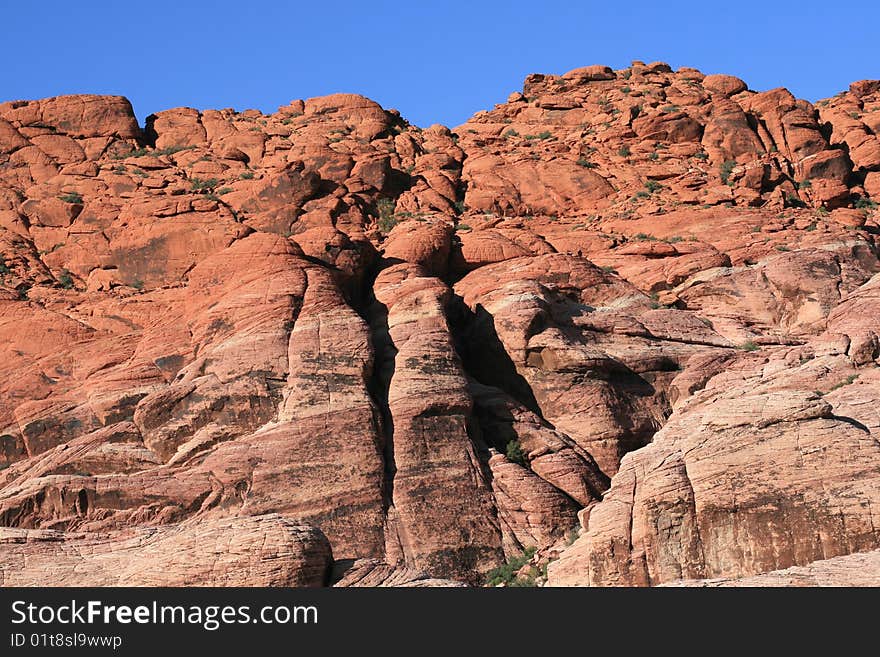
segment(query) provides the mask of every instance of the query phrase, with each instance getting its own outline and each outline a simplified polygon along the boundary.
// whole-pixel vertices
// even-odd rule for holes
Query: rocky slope
[[[880,583],[870,552],[880,549],[880,262],[877,251],[880,168],[880,81],[862,81],[816,107],[781,88],[756,94],[737,78],[636,62],[624,71],[594,65],[559,76],[533,75],[504,103],[456,128],[418,128],[364,97],[342,94],[293,102],[274,113],[174,109],[151,116],[141,129],[124,97],[70,96],[0,105],[0,584],[413,585],[476,584],[511,559],[508,583],[582,585]]]

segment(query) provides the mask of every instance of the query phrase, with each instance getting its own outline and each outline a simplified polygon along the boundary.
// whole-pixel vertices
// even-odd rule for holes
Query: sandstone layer
[[[868,584],[880,538],[880,265],[877,249],[880,178],[880,81],[862,81],[815,106],[782,88],[755,93],[740,79],[636,61],[624,70],[592,65],[560,75],[529,75],[521,91],[456,128],[411,126],[398,112],[351,93],[294,101],[274,112],[179,108],[152,115],[141,128],[125,98],[83,95],[0,103],[0,583],[7,585],[251,585],[436,586],[484,583],[487,573],[528,550],[550,585],[767,584]]]

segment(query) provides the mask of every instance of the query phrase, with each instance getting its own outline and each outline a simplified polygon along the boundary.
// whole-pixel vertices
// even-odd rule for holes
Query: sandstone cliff
[[[623,71],[596,65],[556,75],[531,75],[509,100],[455,128],[419,128],[364,97],[346,94],[294,101],[275,112],[175,109],[152,115],[142,129],[124,97],[70,96],[0,105],[0,585],[442,585],[483,583],[488,572],[528,550],[518,581],[568,585],[880,583],[872,551],[880,550],[880,225],[880,81],[863,81],[815,106],[780,89],[756,93],[738,78],[636,62]]]

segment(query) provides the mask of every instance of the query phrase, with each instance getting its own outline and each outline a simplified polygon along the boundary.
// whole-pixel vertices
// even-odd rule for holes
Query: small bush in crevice
[[[394,213],[396,205],[395,200],[388,198],[382,198],[377,203],[377,207],[378,219],[377,224],[381,233],[388,234],[399,222],[399,218]]]
[[[830,388],[828,392],[832,392],[853,383],[859,378],[859,374],[852,374],[842,381],[834,385]]]
[[[61,201],[72,204],[81,204],[83,201],[82,195],[77,192],[71,192],[62,195],[58,197]]]
[[[720,167],[720,176],[722,183],[733,186],[730,180],[730,177],[736,165],[735,161],[728,160],[722,163]]]
[[[539,573],[535,568],[530,569],[532,572],[527,576],[520,576],[516,573],[532,559],[536,551],[536,547],[529,547],[521,555],[510,558],[506,563],[494,569],[487,574],[486,583],[489,586],[497,586],[503,584],[509,587],[528,587],[535,586],[535,579]]]
[[[506,455],[508,459],[525,467],[527,464],[525,452],[524,452],[518,439],[513,439],[506,444]]]
[[[61,270],[57,280],[63,289],[74,289],[74,282],[71,274],[69,270],[65,268]]]
[[[206,179],[192,178],[191,181],[191,190],[195,192],[212,192],[219,182],[219,180],[215,178]]]

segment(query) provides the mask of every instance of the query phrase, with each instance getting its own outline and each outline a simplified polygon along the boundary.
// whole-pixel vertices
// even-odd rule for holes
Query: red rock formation
[[[319,586],[325,585],[332,559],[328,542],[320,532],[312,527],[298,526],[276,514],[122,531],[117,533],[63,533],[47,530],[0,529],[0,537],[4,558],[0,571],[0,586],[45,586],[48,581],[54,586]]]
[[[876,206],[880,199],[880,81],[863,81],[815,107],[780,88],[756,94],[737,78],[636,62],[625,70],[590,65],[559,76],[534,74],[505,102],[455,128],[418,128],[366,98],[348,94],[293,101],[275,113],[179,108],[153,114],[142,131],[124,97],[76,96],[0,103],[0,532],[3,584],[430,585],[480,582],[487,571],[530,547],[554,584],[854,583],[880,543],[875,514],[880,496],[878,393],[880,345]],[[581,538],[565,545],[578,522]]]

